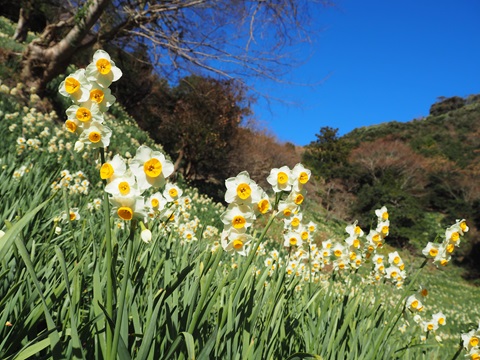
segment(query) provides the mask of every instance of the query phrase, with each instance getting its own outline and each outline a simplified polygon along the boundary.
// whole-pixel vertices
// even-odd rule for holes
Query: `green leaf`
[[[323,358],[321,356],[313,354],[303,353],[297,353],[290,355],[286,360],[306,359],[312,359],[319,360],[323,360]]]
[[[37,213],[50,202],[53,197],[51,197],[45,201],[29,212],[24,216],[17,222],[13,226],[8,222],[6,222],[8,229],[4,236],[0,238],[0,261],[2,261],[6,254],[17,237],[20,233],[28,224]]]
[[[15,356],[14,360],[25,360],[33,356],[39,352],[50,346],[50,338],[47,338],[43,340],[35,343],[23,349],[20,353]]]

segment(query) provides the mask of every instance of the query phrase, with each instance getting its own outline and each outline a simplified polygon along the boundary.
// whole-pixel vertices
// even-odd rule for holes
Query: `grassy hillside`
[[[105,125],[112,129],[112,137],[106,153],[92,145],[77,151],[78,134],[66,131],[64,112],[53,112],[52,99],[40,99],[14,80],[19,58],[12,55],[10,62],[0,64],[0,74],[11,74],[0,83],[0,184],[0,351],[1,359],[54,358],[101,359],[146,359],[415,359],[451,359],[466,352],[459,345],[462,334],[478,327],[480,290],[462,280],[459,269],[449,263],[439,269],[424,257],[404,252],[397,255],[388,243],[388,232],[383,232],[373,246],[369,235],[379,219],[357,229],[354,222],[326,221],[322,206],[310,199],[299,179],[307,180],[307,173],[300,173],[293,183],[302,196],[286,187],[284,191],[273,192],[281,183],[266,187],[262,200],[270,201],[271,209],[264,214],[252,205],[239,199],[257,186],[242,177],[241,190],[228,209],[183,183],[169,178],[167,184],[146,190],[148,216],[132,221],[121,217],[105,187],[113,182],[102,181],[100,169],[116,155],[121,155],[129,166],[135,161],[137,150],[144,145],[163,154],[163,146],[155,143],[119,105],[115,104],[105,112]],[[13,27],[1,21],[3,53],[23,45],[7,41]],[[460,248],[465,245],[468,232],[461,226]],[[241,208],[244,213],[233,222],[227,216]],[[157,191],[169,199],[161,207],[152,198],[162,199]],[[251,221],[253,225],[244,230],[231,228]],[[454,222],[447,225],[458,231],[460,225]],[[176,192],[170,192],[166,186],[175,186]],[[397,226],[392,218],[391,231]]]

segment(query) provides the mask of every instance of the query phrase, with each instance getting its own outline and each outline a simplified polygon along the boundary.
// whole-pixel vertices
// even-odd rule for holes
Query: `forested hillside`
[[[478,276],[479,242],[478,229],[480,225],[479,209],[480,205],[480,103],[478,94],[464,99],[459,97],[443,98],[431,106],[430,115],[404,123],[396,122],[387,122],[379,125],[359,128],[342,137],[337,137],[337,130],[332,128],[322,128],[316,141],[307,146],[303,157],[305,163],[315,169],[317,178],[325,182],[319,191],[324,205],[329,211],[331,216],[343,218],[360,218],[364,224],[368,224],[367,210],[380,204],[387,204],[392,210],[392,218],[399,227],[392,231],[390,239],[392,244],[419,248],[435,236],[435,227],[461,217],[468,219],[472,230],[469,244],[457,261],[470,266],[470,276]]]

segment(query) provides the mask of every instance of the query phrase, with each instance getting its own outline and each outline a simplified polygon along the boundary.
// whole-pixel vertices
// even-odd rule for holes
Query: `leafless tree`
[[[311,17],[317,7],[328,5],[325,0],[155,0],[150,2],[142,0],[90,0],[80,4],[72,0],[55,22],[48,25],[38,38],[28,45],[23,55],[23,79],[29,86],[35,86],[41,94],[47,83],[65,70],[73,55],[80,51],[107,43],[114,43],[128,51],[137,42],[148,45],[151,58],[157,69],[169,73],[178,69],[189,71],[202,69],[226,78],[237,77],[258,76],[269,79],[278,79],[282,73],[289,70],[295,61],[289,51],[301,42],[308,42],[316,26]]]

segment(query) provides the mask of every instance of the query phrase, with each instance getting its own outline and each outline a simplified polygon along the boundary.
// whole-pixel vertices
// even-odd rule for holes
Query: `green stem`
[[[259,237],[254,243],[254,244],[250,250],[245,264],[242,264],[243,268],[242,272],[236,280],[235,288],[232,294],[235,298],[241,284],[246,274],[250,269],[250,266],[255,256],[257,251],[265,236],[269,228],[273,222],[278,212],[274,211],[270,217],[265,227]]]
[[[111,351],[112,351],[110,359],[115,360],[117,356],[118,346],[120,335],[120,331],[122,323],[122,319],[125,306],[125,300],[128,284],[130,273],[130,267],[133,251],[133,245],[134,237],[136,226],[136,221],[132,219],[129,237],[127,241],[127,252],[124,267],[124,275],[122,279],[120,294],[118,302],[117,311],[115,321],[115,327],[112,347]]]
[[[113,319],[113,296],[115,289],[113,289],[113,278],[112,257],[112,244],[111,237],[110,214],[109,196],[108,193],[104,192],[103,206],[104,210],[105,232],[106,252],[105,257],[107,276],[106,310],[107,316],[111,319]],[[107,319],[105,320],[106,336],[106,359],[110,358],[109,354],[112,348],[112,342],[113,336],[112,329],[109,324]],[[105,153],[103,148],[100,148],[101,164],[105,164]],[[104,185],[106,185],[106,181],[104,181]]]
[[[72,238],[74,246],[75,246],[77,264],[80,261],[81,257],[81,250],[79,249],[78,242],[76,239],[74,231],[72,222],[70,219],[70,209],[68,201],[67,193],[65,188],[62,189],[62,194],[64,202],[64,210],[66,214],[66,219],[68,223],[68,225]]]
[[[217,249],[216,257],[212,266],[208,271],[209,275],[208,276],[206,282],[203,287],[202,293],[199,301],[197,305],[196,304],[196,309],[191,322],[188,329],[188,333],[193,334],[198,321],[200,315],[204,309],[203,308],[207,295],[212,294],[210,293],[211,285],[213,280],[221,258],[222,253],[222,249]],[[202,276],[207,272],[205,270]],[[200,278],[199,281],[200,284]]]
[[[393,323],[390,327],[384,327],[382,332],[376,343],[375,347],[374,356],[376,356],[381,344],[385,342],[385,341],[390,335],[394,329],[395,324],[398,322],[403,313],[403,311],[398,314],[398,315]],[[402,294],[402,300],[406,297],[411,290],[417,279],[422,269],[424,268],[428,261],[426,258],[412,278],[409,284]],[[403,300],[398,302],[393,311],[393,314],[399,313],[398,312],[400,305],[405,305]]]
[[[454,355],[452,359],[452,360],[456,360],[462,351],[463,349],[464,348],[460,345],[457,351]]]

